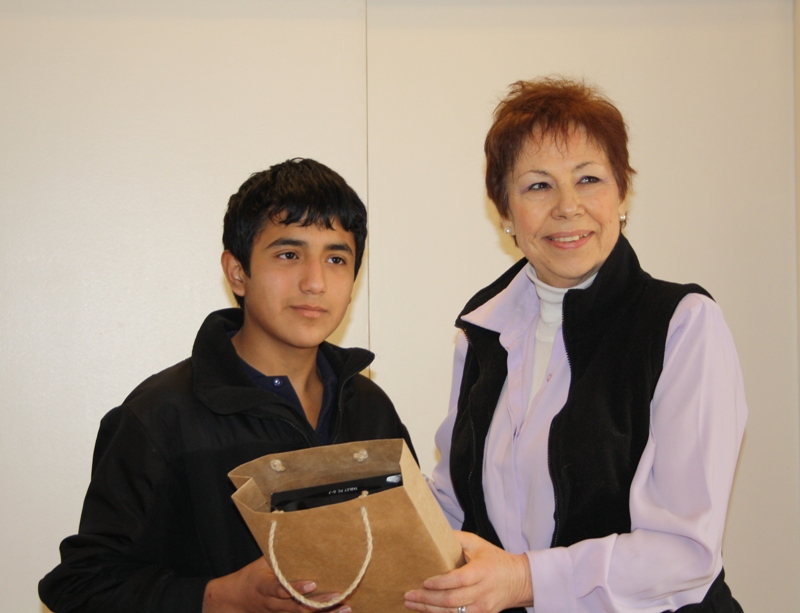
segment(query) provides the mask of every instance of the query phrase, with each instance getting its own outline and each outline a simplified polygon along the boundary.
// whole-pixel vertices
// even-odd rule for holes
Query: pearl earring
[[[505,227],[504,230],[506,234],[511,235],[511,228],[509,227]]]
[[[621,214],[619,217],[620,222],[626,222],[627,218],[627,215],[625,214]]]

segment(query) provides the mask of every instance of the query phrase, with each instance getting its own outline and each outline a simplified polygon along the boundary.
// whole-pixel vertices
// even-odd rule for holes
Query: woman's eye
[[[583,176],[579,181],[579,183],[595,183],[599,181],[599,178],[592,176]]]
[[[545,182],[538,182],[533,184],[527,189],[530,191],[537,191],[549,188],[549,185]]]

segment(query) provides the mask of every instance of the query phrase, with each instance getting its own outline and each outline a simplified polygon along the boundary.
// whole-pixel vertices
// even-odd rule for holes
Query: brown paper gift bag
[[[325,446],[265,456],[237,467],[228,475],[238,489],[232,497],[274,571],[287,581],[312,580],[318,584],[317,594],[349,594],[344,601],[357,613],[405,612],[403,593],[422,585],[423,579],[451,570],[462,563],[461,548],[422,475],[409,449],[402,439],[386,439]],[[290,512],[270,512],[271,493],[394,473],[402,474],[401,486],[335,504]]]

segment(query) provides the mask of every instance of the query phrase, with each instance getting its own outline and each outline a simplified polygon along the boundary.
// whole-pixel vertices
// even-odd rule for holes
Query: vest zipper
[[[477,530],[478,515],[472,490],[472,483],[473,477],[477,463],[477,444],[475,432],[475,429],[470,421],[470,431],[472,439],[472,461],[468,477],[468,486],[469,498],[472,509],[472,516],[476,524],[476,528]],[[472,348],[480,368],[480,358],[477,352],[475,352],[466,329],[465,327],[458,327],[464,334],[466,340],[470,348]]]

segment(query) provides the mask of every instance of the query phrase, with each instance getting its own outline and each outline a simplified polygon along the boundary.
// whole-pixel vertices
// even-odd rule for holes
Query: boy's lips
[[[293,305],[291,308],[302,315],[306,317],[313,318],[319,318],[327,312],[327,309],[323,307],[315,305],[302,304],[300,305]]]

